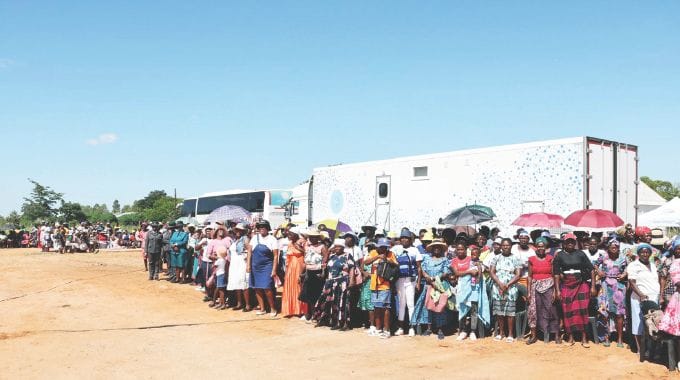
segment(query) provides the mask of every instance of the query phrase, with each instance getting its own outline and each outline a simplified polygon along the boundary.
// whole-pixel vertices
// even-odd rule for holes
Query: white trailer
[[[524,213],[542,211],[566,216],[573,211],[585,208],[599,208],[613,211],[628,223],[636,225],[636,213],[638,176],[637,167],[638,158],[636,146],[592,137],[571,138],[467,150],[316,168],[309,182],[309,223],[329,218],[339,219],[358,230],[361,225],[374,224],[387,230],[397,230],[402,227],[419,228],[435,225],[453,209],[467,205],[477,204],[491,207],[497,215],[496,226],[506,230],[516,217]]]

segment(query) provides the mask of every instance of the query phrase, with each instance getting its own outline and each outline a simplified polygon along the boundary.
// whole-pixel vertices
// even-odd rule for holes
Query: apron
[[[256,289],[271,289],[274,284],[271,275],[273,267],[273,253],[271,249],[265,245],[259,243],[260,237],[258,234],[257,239],[257,243],[252,252],[251,266],[250,287]]]

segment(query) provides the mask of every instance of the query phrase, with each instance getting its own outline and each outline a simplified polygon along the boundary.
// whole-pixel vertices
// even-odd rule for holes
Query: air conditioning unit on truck
[[[315,168],[308,184],[308,193],[301,189],[297,193],[309,195],[305,199],[302,195],[298,201],[306,202],[307,219],[302,215],[297,215],[298,222],[313,223],[330,218],[339,219],[358,230],[360,226],[370,224],[389,230],[398,230],[403,227],[418,228],[434,225],[451,210],[467,205],[478,204],[491,207],[498,216],[493,224],[506,231],[517,216],[524,213],[542,211],[565,216],[574,211],[585,208],[599,208],[613,211],[628,223],[635,225],[637,217],[638,148],[634,145],[589,137],[571,138],[457,151]]]

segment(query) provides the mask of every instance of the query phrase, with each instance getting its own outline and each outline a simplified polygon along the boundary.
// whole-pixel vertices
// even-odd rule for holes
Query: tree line
[[[136,200],[130,205],[121,206],[117,199],[113,201],[110,210],[106,204],[83,205],[77,202],[68,201],[64,199],[64,194],[56,191],[48,186],[43,185],[32,179],[28,179],[33,185],[32,191],[24,200],[20,212],[13,211],[6,216],[0,216],[0,229],[27,227],[40,223],[52,223],[56,222],[74,224],[86,221],[92,223],[115,223],[129,226],[138,224],[141,220],[164,221],[175,219],[179,216],[179,210],[176,206],[181,200],[167,195],[164,190],[153,190],[143,198]]]

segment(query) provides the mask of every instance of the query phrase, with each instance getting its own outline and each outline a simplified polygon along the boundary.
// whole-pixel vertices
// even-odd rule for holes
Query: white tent
[[[663,205],[647,213],[640,215],[638,219],[638,225],[641,225],[651,227],[680,227],[680,198],[676,197]]]
[[[640,180],[638,187],[638,211],[639,215],[647,213],[665,204],[667,201],[646,184]]]

